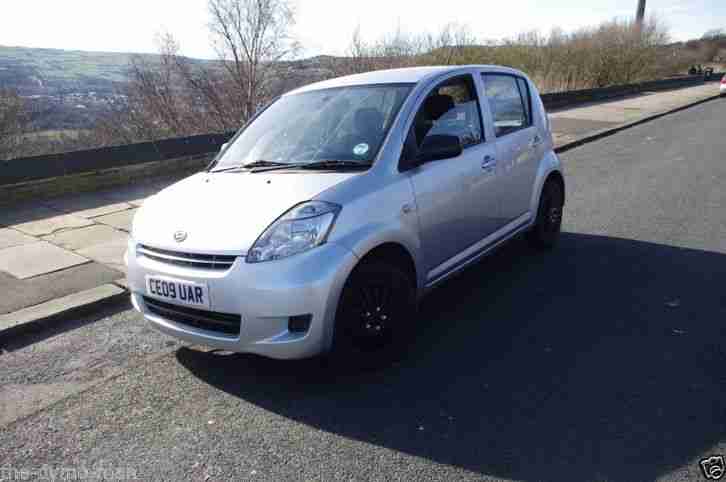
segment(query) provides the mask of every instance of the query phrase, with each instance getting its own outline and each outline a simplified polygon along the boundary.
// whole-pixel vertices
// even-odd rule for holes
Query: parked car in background
[[[561,227],[565,187],[560,161],[554,151],[549,122],[537,89],[521,71],[493,66],[415,68],[373,72],[320,82],[292,91],[265,108],[225,146],[208,170],[189,177],[148,199],[135,217],[126,255],[133,304],[155,328],[175,337],[216,348],[283,359],[302,358],[328,352],[345,357],[364,358],[394,351],[416,331],[418,302],[424,294],[508,240],[524,232],[533,244],[545,249],[555,246]]]

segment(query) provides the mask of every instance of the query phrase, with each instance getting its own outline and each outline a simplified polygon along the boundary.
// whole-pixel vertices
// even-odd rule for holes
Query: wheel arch
[[[353,266],[348,269],[340,283],[332,319],[333,323],[328,324],[325,334],[324,346],[326,351],[330,350],[332,346],[337,315],[340,299],[347,283],[359,268],[364,265],[376,261],[390,263],[402,269],[409,277],[412,283],[418,299],[421,294],[417,277],[416,263],[412,254],[404,244],[394,241],[386,241],[371,247],[361,256],[356,256],[358,259]]]
[[[546,178],[542,186],[542,188],[550,181],[558,183],[561,189],[562,198],[562,202],[564,206],[566,193],[565,192],[565,184],[564,177],[559,170],[554,170],[549,173]]]
[[[546,182],[552,178],[562,186],[563,202],[565,194],[565,179],[561,163],[558,157],[554,152],[551,152],[543,158],[540,164],[537,175],[535,179],[535,187],[532,192],[532,197],[529,211],[533,214],[537,212],[541,195]],[[536,217],[533,215],[531,223],[534,223]]]
[[[335,307],[330,316],[335,320],[339,305],[339,299],[349,280],[361,265],[378,260],[390,263],[400,267],[410,278],[416,291],[417,297],[421,297],[420,281],[417,277],[418,273],[414,256],[410,249],[403,243],[396,240],[384,241],[379,243],[360,246],[352,251],[357,259],[354,263],[345,270],[339,282]],[[334,321],[326,327],[324,345],[328,351],[332,346],[334,330]],[[366,249],[359,249],[364,246]]]
[[[393,265],[401,269],[409,278],[418,293],[417,270],[414,258],[407,248],[402,244],[397,242],[389,241],[377,245],[368,250],[360,259],[353,271],[361,265],[375,261],[379,261]]]

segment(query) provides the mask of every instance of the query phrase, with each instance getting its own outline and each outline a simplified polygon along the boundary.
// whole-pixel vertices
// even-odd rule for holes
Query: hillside
[[[84,129],[91,126],[108,101],[118,95],[127,80],[128,67],[134,53],[111,53],[0,46],[0,87],[13,89],[30,102],[33,130],[59,129],[64,130]],[[150,62],[157,61],[158,56],[145,54],[140,56]],[[210,62],[200,60],[194,62]]]
[[[30,102],[33,130],[37,131],[50,130],[73,130],[90,128],[107,103],[122,93],[131,60],[135,55],[152,64],[159,61],[159,55],[152,54],[112,53],[0,46],[0,88],[11,88]],[[322,78],[330,73],[321,67],[321,57],[298,61],[281,63],[280,67],[285,71],[284,87],[290,87]],[[219,64],[216,60],[189,59],[194,63],[210,65]]]
[[[132,54],[104,53],[0,46],[0,85],[17,90],[19,94],[24,96],[39,95],[54,95],[62,93],[97,91],[103,93],[110,92],[125,80],[127,66]]]
[[[110,102],[123,93],[131,60],[137,55],[150,64],[158,62],[161,57],[151,54],[112,53],[0,46],[0,88],[10,88],[26,99],[31,111],[32,131],[82,130],[91,128]],[[493,45],[483,46],[471,45],[463,48],[449,49],[444,55],[435,49],[418,60],[393,58],[377,57],[374,62],[365,62],[364,68],[381,68],[420,63],[497,63],[527,69],[533,65],[538,65],[540,58],[553,49],[528,48],[524,45]],[[662,46],[651,76],[663,76],[686,72],[690,65],[726,60],[726,37],[717,37]],[[278,64],[279,75],[274,76],[273,91],[282,91],[333,75],[331,66],[338,58],[323,56]],[[544,91],[588,86],[586,79],[572,85],[562,83],[562,69],[571,69],[575,59],[566,58],[554,72],[544,75],[534,71],[529,73],[540,83]],[[219,66],[219,61],[211,60],[188,59],[208,67]],[[587,62],[582,62],[585,73],[589,73]]]
[[[50,130],[67,130],[84,129],[90,127],[103,109],[107,101],[113,97],[126,80],[126,73],[132,54],[104,53],[0,46],[0,87],[13,89],[26,98],[30,107],[33,130],[39,131]]]

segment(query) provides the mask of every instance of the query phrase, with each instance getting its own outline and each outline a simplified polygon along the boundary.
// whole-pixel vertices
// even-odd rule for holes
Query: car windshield
[[[356,161],[362,163],[372,163],[387,133],[401,106],[412,88],[412,83],[345,87],[306,92],[281,97],[271,105],[241,132],[221,156],[212,170],[216,171],[253,163],[267,163],[296,164],[325,160]]]

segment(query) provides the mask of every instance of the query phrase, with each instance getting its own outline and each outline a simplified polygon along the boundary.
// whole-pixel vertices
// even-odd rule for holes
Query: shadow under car
[[[726,358],[723,347],[726,337],[725,254],[587,234],[564,233],[555,251],[536,254],[518,239],[433,292],[423,302],[418,331],[403,361],[378,371],[347,373],[323,367],[317,360],[282,362],[252,356],[179,349],[177,360],[199,379],[243,400],[310,427],[491,476],[528,480],[651,480],[682,465],[724,438],[726,431]]]

